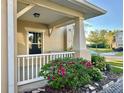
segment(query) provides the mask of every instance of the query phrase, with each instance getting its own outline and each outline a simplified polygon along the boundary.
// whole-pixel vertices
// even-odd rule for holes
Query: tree
[[[96,45],[96,49],[97,47],[97,46],[100,42],[101,44],[101,38],[99,34],[99,31],[91,31],[87,39],[87,41],[88,41]]]
[[[114,41],[114,38],[115,32],[109,31],[108,33],[107,31],[106,38],[107,43],[109,46],[109,48],[112,48],[112,45]]]

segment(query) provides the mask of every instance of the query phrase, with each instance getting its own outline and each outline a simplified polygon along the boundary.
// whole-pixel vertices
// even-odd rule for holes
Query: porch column
[[[7,41],[8,45],[8,93],[18,93],[17,90],[17,68],[16,70],[17,65],[15,64],[17,64],[16,59],[16,37],[17,27],[16,29],[17,25],[17,15],[16,17],[17,13],[17,0],[7,0],[7,27],[8,39],[8,43]]]
[[[76,53],[75,56],[78,57],[82,57],[86,59],[91,60],[91,58],[90,54],[89,54],[87,49],[86,46],[86,41],[84,29],[83,18],[78,17],[78,18],[75,19],[75,27],[74,36],[73,45],[73,49]]]

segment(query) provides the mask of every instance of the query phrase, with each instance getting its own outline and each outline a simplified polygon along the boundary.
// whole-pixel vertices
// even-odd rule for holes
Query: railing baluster
[[[28,59],[27,64],[27,78],[29,81],[29,57],[26,59]]]
[[[37,65],[38,67],[37,55],[36,57],[36,65],[35,63],[36,69],[36,78],[38,76],[38,72],[37,67],[38,69]]]
[[[61,58],[61,54],[59,54],[59,58]]]
[[[65,56],[65,54],[63,54],[63,59]]]
[[[18,62],[17,60],[18,64],[18,81],[20,81],[20,58],[17,58]]]
[[[63,58],[63,55],[61,53],[61,58]]]
[[[68,58],[68,54],[66,54],[67,56]]]
[[[53,58],[53,54],[50,56],[52,56],[52,60],[55,60]]]
[[[23,82],[25,79],[25,60],[23,56]]]
[[[53,60],[55,60],[55,55],[53,55]]]
[[[34,59],[32,55],[32,80],[34,76]]]
[[[46,58],[47,56],[47,61],[46,61],[48,65],[49,60],[49,56],[47,54]]]
[[[64,58],[64,54],[62,54],[63,59]]]
[[[70,56],[71,58],[73,54],[70,54]]]
[[[56,53],[54,56],[54,60],[56,60]]]
[[[58,53],[56,56],[56,59],[58,59]]]
[[[60,58],[60,54],[58,54],[58,58]]]
[[[52,55],[50,55],[50,61],[52,61]]]
[[[41,68],[42,64],[42,60],[41,57],[43,56],[40,56],[40,70]]]
[[[43,65],[45,65],[45,56],[43,56]]]

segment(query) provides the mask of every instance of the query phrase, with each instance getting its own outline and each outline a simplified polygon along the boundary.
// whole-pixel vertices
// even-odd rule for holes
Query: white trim
[[[43,77],[38,77],[38,78],[27,80],[18,82],[17,84],[18,86],[23,85],[30,83],[36,82],[41,80],[45,80],[44,79]]]
[[[44,53],[44,32],[46,31],[38,28],[25,27],[26,32],[27,31],[26,35],[27,41],[26,40],[27,48],[27,55],[29,55],[29,51],[28,40],[28,33],[31,32],[35,32],[42,33],[43,35],[43,43],[42,47],[43,45],[42,52],[43,53]]]
[[[27,6],[23,9],[17,13],[17,18],[18,18],[24,14],[35,6],[34,4],[31,4]]]
[[[29,57],[36,56],[40,56],[45,55],[43,56],[48,55],[52,55],[65,54],[74,54],[76,52],[57,52],[59,53],[55,52],[56,53],[52,52],[54,53],[48,53],[40,54],[36,54],[24,55],[19,55],[16,57],[27,57],[31,56]]]
[[[97,11],[103,14],[106,13],[106,10],[102,9],[102,8],[95,5],[91,3],[86,0],[69,0],[69,2],[75,3],[73,4],[83,7],[81,6],[87,5],[85,6],[89,7],[95,11]]]
[[[5,73],[9,74],[7,76],[8,81],[7,82],[8,85],[7,88],[8,93],[17,93],[17,76],[16,78],[17,74],[17,72],[16,65],[17,67],[16,63],[17,65],[16,58],[16,38],[17,26],[16,21],[17,23],[16,16],[16,11],[17,5],[16,7],[17,1],[18,0],[6,0],[7,4],[6,8],[7,6],[7,31],[8,35],[7,40],[8,38],[7,42],[8,40],[7,44],[8,42],[7,46],[8,52],[7,57],[8,57],[7,61],[8,59],[8,65],[7,63],[8,67],[8,71]]]
[[[35,32],[33,31],[38,32],[44,32],[46,31],[39,28],[26,27],[25,26],[25,29],[28,33],[30,31],[31,32]]]

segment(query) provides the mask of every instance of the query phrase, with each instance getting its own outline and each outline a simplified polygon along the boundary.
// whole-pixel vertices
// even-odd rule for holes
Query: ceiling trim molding
[[[49,0],[17,0],[20,2],[28,4],[34,4],[48,9],[61,13],[65,15],[65,16],[72,17],[83,17],[83,14],[80,12],[70,8],[57,4]]]
[[[17,18],[18,18],[24,14],[35,6],[34,4],[30,4],[23,9],[17,13]]]

